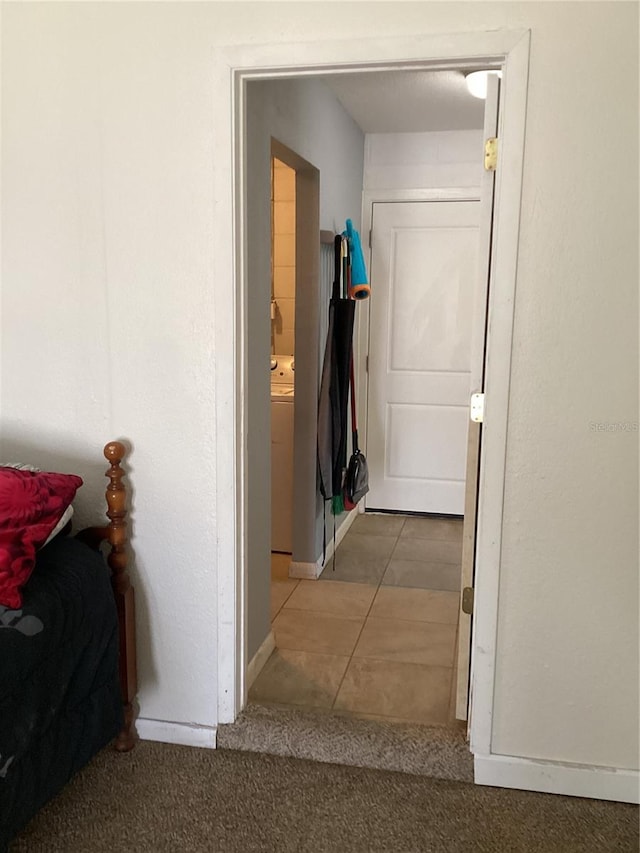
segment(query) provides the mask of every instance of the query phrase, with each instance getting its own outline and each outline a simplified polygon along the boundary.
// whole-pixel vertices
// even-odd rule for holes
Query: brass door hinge
[[[484,165],[484,169],[487,171],[495,171],[497,167],[498,155],[497,144],[498,146],[498,139],[494,137],[486,140],[485,142]]]
[[[473,587],[465,587],[462,591],[462,601],[461,606],[464,613],[468,615],[472,615],[474,607],[474,591]]]

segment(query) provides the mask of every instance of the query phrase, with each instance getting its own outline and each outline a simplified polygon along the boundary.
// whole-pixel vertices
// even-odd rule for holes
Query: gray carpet
[[[52,803],[45,807],[10,848],[12,853],[112,853],[116,851],[179,851],[219,853],[406,853],[467,853],[607,853],[611,851],[638,852],[638,808],[621,804],[480,787],[458,782],[438,781],[421,776],[335,765],[240,751],[206,750],[143,742],[131,754],[119,755],[108,749],[99,754]]]
[[[221,748],[251,751],[368,768],[399,771],[455,781],[473,782],[473,760],[464,736],[464,728],[430,727],[417,725],[389,723],[285,706],[248,705],[234,724],[219,726],[217,742]]]

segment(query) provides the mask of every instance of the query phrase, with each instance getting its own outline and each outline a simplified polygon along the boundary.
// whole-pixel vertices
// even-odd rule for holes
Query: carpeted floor
[[[628,805],[482,787],[406,774],[223,749],[211,751],[141,741],[132,753],[120,756],[107,748],[51,803],[41,811],[10,848],[11,853],[113,853],[117,851],[179,851],[219,853],[378,853],[459,852],[484,853],[607,853],[611,851],[638,852],[638,808]]]
[[[243,750],[374,769],[399,771],[454,781],[473,782],[473,759],[468,747],[462,727],[430,726],[396,723],[338,715],[334,712],[284,706],[248,704],[233,724],[219,726],[217,734],[217,746],[227,749]]]

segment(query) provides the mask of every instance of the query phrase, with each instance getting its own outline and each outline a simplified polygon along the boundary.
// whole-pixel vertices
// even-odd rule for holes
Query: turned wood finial
[[[105,445],[103,453],[107,460],[113,462],[117,465],[121,462],[126,454],[125,446],[120,441],[113,441]]]
[[[119,674],[124,707],[124,727],[116,739],[115,750],[123,752],[131,750],[135,743],[135,732],[134,725],[135,711],[133,703],[137,690],[135,631],[135,614],[134,591],[127,572],[128,561],[126,531],[126,491],[123,482],[124,472],[120,466],[126,454],[126,448],[121,442],[111,441],[104,448],[104,456],[111,465],[106,472],[109,482],[106,490],[107,514],[109,521],[107,528],[107,539],[110,545],[110,552],[107,558],[112,574],[111,580],[118,612],[120,649]]]
[[[124,593],[129,586],[129,581],[127,573],[126,532],[126,492],[122,480],[124,472],[119,465],[127,452],[122,442],[114,441],[107,444],[104,448],[104,456],[111,464],[105,475],[110,479],[106,490],[107,516],[110,521],[106,535],[110,545],[110,552],[107,559],[112,572],[112,581],[115,591]]]

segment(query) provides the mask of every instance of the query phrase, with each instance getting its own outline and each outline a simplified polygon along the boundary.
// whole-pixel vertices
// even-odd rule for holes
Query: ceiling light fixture
[[[482,99],[486,99],[487,95],[487,83],[489,74],[496,74],[500,79],[503,73],[498,70],[481,70],[468,73],[465,77],[468,90],[472,96]]]

